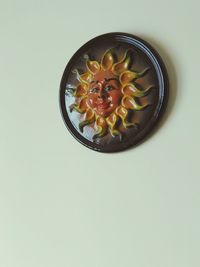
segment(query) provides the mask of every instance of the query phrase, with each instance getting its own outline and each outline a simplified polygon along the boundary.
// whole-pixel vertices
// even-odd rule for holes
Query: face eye
[[[95,87],[96,88],[91,88],[90,91],[92,93],[98,93],[99,91],[99,89]]]
[[[108,92],[114,89],[112,85],[107,85],[109,86],[106,86],[104,90],[107,92]]]

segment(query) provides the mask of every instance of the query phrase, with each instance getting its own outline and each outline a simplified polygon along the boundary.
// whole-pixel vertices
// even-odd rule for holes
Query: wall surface
[[[199,116],[200,88],[199,81],[200,43],[199,24],[199,2],[194,0],[145,1],[126,0],[122,1],[90,0],[81,1],[53,0],[0,0],[0,88],[1,92],[0,107],[0,267],[150,267],[193,267],[200,266],[199,248],[200,244],[200,195],[199,144],[200,129]],[[150,42],[162,56],[168,69],[171,85],[168,109],[157,129],[143,144],[125,152],[113,154],[101,154],[88,149],[81,145],[68,133],[60,114],[58,98],[60,80],[66,64],[75,51],[88,40],[98,35],[115,31],[128,32],[139,36]]]

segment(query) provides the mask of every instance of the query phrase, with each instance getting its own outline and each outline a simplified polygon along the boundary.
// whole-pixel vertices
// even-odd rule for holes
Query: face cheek
[[[88,101],[87,101],[89,106],[92,108],[95,108],[96,106],[96,102],[97,98],[96,94],[90,93],[88,95]]]
[[[117,107],[120,103],[122,95],[121,91],[119,90],[115,90],[111,91],[109,95],[111,100],[111,105],[112,103],[113,107]]]

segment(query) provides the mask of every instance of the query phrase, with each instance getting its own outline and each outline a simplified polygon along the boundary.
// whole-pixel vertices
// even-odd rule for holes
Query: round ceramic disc
[[[72,57],[66,67],[61,81],[60,90],[60,101],[61,111],[65,122],[68,129],[75,138],[82,144],[94,150],[102,152],[111,152],[120,151],[136,144],[144,139],[150,132],[158,120],[167,102],[168,88],[168,83],[167,74],[163,63],[157,52],[145,41],[133,35],[122,33],[109,33],[97,37],[84,44]]]

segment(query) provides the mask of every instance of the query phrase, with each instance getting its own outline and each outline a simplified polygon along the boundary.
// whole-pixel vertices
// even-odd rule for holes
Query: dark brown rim
[[[113,32],[98,36],[92,39],[79,48],[76,53],[72,57],[65,68],[60,84],[60,108],[62,116],[67,128],[70,132],[80,143],[89,148],[96,151],[101,152],[116,152],[124,150],[130,147],[136,145],[145,139],[155,126],[161,117],[166,107],[168,99],[169,91],[169,82],[167,73],[166,68],[163,61],[158,53],[149,43],[134,35],[120,32]],[[65,88],[67,80],[73,65],[73,63],[76,59],[80,58],[84,51],[94,46],[95,42],[99,43],[105,40],[112,39],[114,38],[119,41],[124,41],[122,42],[128,43],[142,50],[148,57],[151,61],[155,68],[158,76],[159,84],[160,97],[154,114],[151,119],[143,130],[137,134],[134,138],[116,145],[110,145],[106,147],[103,147],[90,141],[85,138],[75,129],[70,120],[66,109],[65,102]]]

